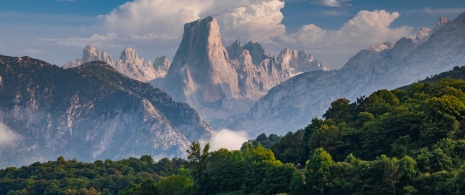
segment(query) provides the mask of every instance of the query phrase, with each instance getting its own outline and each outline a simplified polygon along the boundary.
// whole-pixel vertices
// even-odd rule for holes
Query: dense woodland
[[[155,163],[150,156],[145,156],[118,161],[96,161],[92,163],[84,163],[59,157],[56,161],[37,163],[19,168],[12,167],[0,170],[0,194],[276,194],[280,193],[295,194],[465,194],[465,80],[440,79],[436,76],[437,81],[424,83],[420,82],[397,90],[380,90],[367,97],[362,97],[351,103],[345,99],[339,99],[333,102],[321,120],[315,117],[306,128],[280,136],[263,134],[244,144],[240,151],[230,151],[223,149],[211,152],[208,145],[202,146],[195,141],[188,151],[188,159],[163,159]],[[465,68],[456,68],[450,72],[461,71]]]

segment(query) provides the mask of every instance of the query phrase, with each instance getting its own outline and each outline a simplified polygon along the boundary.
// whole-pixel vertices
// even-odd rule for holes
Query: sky
[[[371,44],[397,40],[403,37],[414,37],[421,27],[432,28],[439,17],[444,16],[453,19],[465,11],[465,0],[283,0],[131,0],[3,0],[0,7],[0,54],[14,56],[31,56],[60,66],[69,61],[82,56],[82,49],[88,44],[94,45],[101,51],[106,51],[112,54],[114,59],[118,59],[122,50],[128,47],[135,48],[139,56],[152,61],[157,57],[165,55],[172,59],[181,41],[184,24],[208,16],[214,16],[219,22],[223,45],[228,46],[238,39],[244,44],[251,40],[259,42],[268,51],[277,56],[282,49],[287,48],[303,50],[314,55],[315,58],[331,69],[338,69],[360,50],[368,48]]]

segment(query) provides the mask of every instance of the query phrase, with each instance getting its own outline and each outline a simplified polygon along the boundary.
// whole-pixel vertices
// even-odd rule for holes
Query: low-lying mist
[[[244,142],[248,141],[248,137],[246,132],[244,131],[234,131],[227,129],[223,129],[213,133],[212,138],[209,140],[202,140],[201,143],[204,144],[207,142],[211,143],[210,144],[210,151],[215,151],[219,149],[224,148],[230,150],[239,150]]]

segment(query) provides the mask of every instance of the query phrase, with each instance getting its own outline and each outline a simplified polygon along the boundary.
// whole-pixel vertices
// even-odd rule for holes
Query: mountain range
[[[331,102],[339,98],[344,98],[354,101],[358,98],[380,89],[394,89],[425,78],[451,69],[455,66],[465,65],[465,13],[450,21],[442,16],[438,21],[434,29],[422,28],[415,39],[403,38],[394,43],[383,43],[374,45],[369,49],[360,51],[345,64],[340,70],[328,71],[317,71],[300,74],[273,88],[263,97],[246,113],[232,118],[227,128],[245,130],[253,135],[263,132],[270,132],[282,134],[301,128],[310,123],[311,119],[315,117],[321,117],[325,110],[331,106]]]
[[[176,102],[164,92],[148,84],[131,79],[115,70],[112,66],[100,61],[96,61],[85,63],[77,67],[65,69],[28,57],[16,57],[0,56],[0,122],[11,130],[15,134],[17,139],[5,145],[0,145],[0,167],[28,164],[33,162],[54,159],[58,156],[62,155],[69,159],[74,158],[85,161],[90,161],[98,159],[118,159],[149,154],[157,158],[173,156],[181,157],[185,155],[190,143],[202,139],[209,140],[213,131],[188,104]]]
[[[265,51],[259,43],[251,41],[244,45],[237,41],[227,47],[223,46],[217,21],[212,17],[207,17],[184,25],[184,31],[182,40],[165,78],[156,79],[150,83],[171,95],[175,100],[187,103],[197,110],[203,118],[210,123],[215,123],[215,120],[221,120],[227,117],[247,111],[254,102],[263,96],[273,87],[302,72],[327,69],[310,54],[300,51],[284,49],[276,59]]]

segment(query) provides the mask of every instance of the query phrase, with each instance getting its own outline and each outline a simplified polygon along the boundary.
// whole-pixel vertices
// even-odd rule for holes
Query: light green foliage
[[[307,163],[306,168],[307,168],[306,177],[307,185],[309,189],[314,190],[320,193],[320,194],[324,194],[325,187],[329,185],[330,178],[331,174],[330,170],[333,163],[334,163],[330,154],[326,152],[323,148],[318,148],[314,150],[314,151],[312,156]]]
[[[206,169],[207,162],[210,155],[209,151],[210,147],[209,143],[206,144],[202,150],[201,146],[199,142],[193,142],[188,150],[187,149],[188,156],[187,158],[189,162],[189,167],[191,168],[194,181],[197,184],[200,180],[204,170]]]
[[[193,193],[194,185],[193,181],[191,179],[187,173],[181,170],[180,174],[168,176],[167,178],[161,180],[155,184],[156,188],[156,189],[160,195],[185,195]]]

